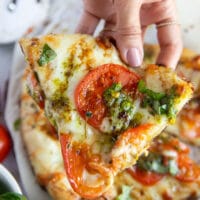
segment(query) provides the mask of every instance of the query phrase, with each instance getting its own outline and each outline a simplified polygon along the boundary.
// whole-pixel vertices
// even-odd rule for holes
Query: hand
[[[157,59],[157,64],[168,66],[175,68],[182,50],[182,43],[180,29],[179,25],[177,23],[177,15],[175,1],[173,0],[84,0],[84,11],[81,19],[76,31],[77,33],[93,34],[100,19],[105,19],[106,23],[103,31],[102,32],[103,35],[114,39],[119,50],[122,58],[125,62],[134,67],[142,65],[143,55],[143,40],[145,31],[150,24],[157,24],[157,36],[160,47],[160,53]]]

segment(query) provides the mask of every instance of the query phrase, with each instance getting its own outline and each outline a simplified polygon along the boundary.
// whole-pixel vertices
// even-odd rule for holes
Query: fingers
[[[129,0],[115,0],[114,3],[114,7],[116,11],[116,22],[117,20],[116,28],[116,32],[114,36],[117,44],[117,46],[120,52],[122,59],[131,66],[134,67],[142,65],[143,55],[142,39],[141,32],[140,17],[140,13],[141,1]]]
[[[91,34],[91,36],[94,32],[99,22],[99,18],[93,15],[87,11],[85,10],[82,15],[81,20],[80,20],[78,25],[75,31],[77,33],[87,34]]]
[[[181,54],[182,50],[182,44],[180,26],[177,24],[171,24],[170,26],[170,22],[171,22],[175,21],[172,19],[167,22],[169,22],[169,25],[167,25],[160,27],[157,28],[158,32],[158,39],[160,46],[160,52],[157,61],[158,64],[171,67],[171,68],[175,69],[176,66]]]

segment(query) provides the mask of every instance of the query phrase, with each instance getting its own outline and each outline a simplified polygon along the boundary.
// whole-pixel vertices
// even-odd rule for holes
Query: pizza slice
[[[109,189],[113,183],[115,175],[121,171],[135,164],[139,156],[149,147],[151,140],[159,134],[169,122],[173,122],[177,113],[191,97],[192,93],[192,89],[190,84],[182,80],[173,72],[167,68],[154,65],[150,65],[136,72],[127,67],[120,59],[116,49],[109,41],[103,41],[99,39],[95,39],[91,36],[74,34],[75,35],[49,35],[39,38],[27,39],[21,40],[21,46],[30,67],[27,73],[27,85],[30,94],[44,111],[46,116],[58,132],[60,140],[65,169],[70,183],[75,192],[86,198],[94,198],[99,196]]]

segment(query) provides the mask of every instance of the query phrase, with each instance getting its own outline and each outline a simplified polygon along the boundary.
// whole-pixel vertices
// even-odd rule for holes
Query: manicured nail
[[[127,53],[127,61],[129,65],[133,67],[137,67],[141,65],[142,63],[142,58],[140,53],[138,49],[136,48],[130,48]]]

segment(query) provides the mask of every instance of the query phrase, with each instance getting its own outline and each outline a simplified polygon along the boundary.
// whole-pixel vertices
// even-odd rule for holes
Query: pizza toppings
[[[42,52],[38,61],[39,66],[43,66],[47,64],[51,61],[56,58],[57,54],[56,53],[48,44],[44,44]]]
[[[96,128],[100,128],[102,121],[106,117],[107,113],[107,108],[106,103],[108,106],[111,102],[111,100],[115,102],[115,98],[110,98],[108,101],[108,95],[105,93],[110,93],[112,89],[113,95],[119,95],[120,94],[118,90],[122,89],[126,92],[131,96],[134,96],[139,78],[139,76],[133,72],[122,66],[114,64],[105,64],[94,69],[89,72],[78,85],[75,92],[75,101],[77,109],[81,116],[85,119],[87,118],[87,122],[91,125]],[[110,87],[110,90],[106,90]],[[117,84],[113,86],[113,84]]]
[[[136,166],[142,170],[151,171],[157,173],[164,174],[168,173],[172,175],[176,175],[178,172],[178,168],[175,160],[172,159],[166,160],[166,157],[158,153],[154,152],[149,152],[149,154],[146,158],[146,156],[142,156],[138,161]]]
[[[76,192],[83,197],[89,199],[99,196],[104,192],[112,185],[114,177],[112,171],[106,166],[101,163],[101,157],[97,154],[91,154],[90,148],[87,144],[71,143],[71,134],[61,134],[60,136],[62,155],[63,153],[64,163],[65,169],[70,183],[75,192]]]
[[[199,180],[200,176],[200,170],[199,166],[194,163],[188,156],[189,150],[185,145],[174,138],[169,137],[164,134],[156,140],[150,148],[148,156],[143,155],[139,159],[137,163],[134,167],[128,169],[128,171],[134,178],[140,182],[145,185],[151,185],[155,184],[160,180],[167,174],[170,175],[183,182],[190,182]]]
[[[167,117],[173,121],[174,117],[175,119],[176,112],[173,106],[174,105],[174,101],[176,94],[176,87],[174,86],[172,86],[168,93],[161,93],[155,92],[147,88],[144,81],[142,80],[140,80],[138,84],[138,90],[144,95],[142,104],[144,107],[149,106],[154,114],[162,115],[163,114],[167,115]]]
[[[142,107],[148,107],[148,108],[152,114],[162,115],[166,115],[170,120],[174,120],[176,113],[174,106],[174,100],[176,97],[176,85],[172,86],[170,90],[165,93],[159,93],[147,88],[144,81],[139,78],[134,72],[130,71],[122,66],[114,64],[107,64],[98,67],[88,73],[80,83],[76,89],[75,98],[77,109],[82,117],[92,126],[99,129],[104,132],[109,133],[118,133],[125,130],[130,126],[133,127],[139,124],[142,118],[142,113],[137,112],[142,100]],[[140,116],[140,119],[137,117]]]
[[[133,99],[122,90],[122,85],[119,83],[114,83],[109,88],[104,91],[103,96],[104,101],[107,107],[108,113],[108,119],[111,125],[111,129],[112,133],[114,132],[118,132],[122,130],[124,130],[128,128],[131,122],[134,118],[136,110],[136,104]]]
[[[142,184],[147,186],[151,186],[155,184],[161,180],[164,176],[164,174],[162,174],[156,173],[151,171],[143,170],[136,166],[131,167],[133,168],[128,168],[127,170],[130,175],[136,180]]]

